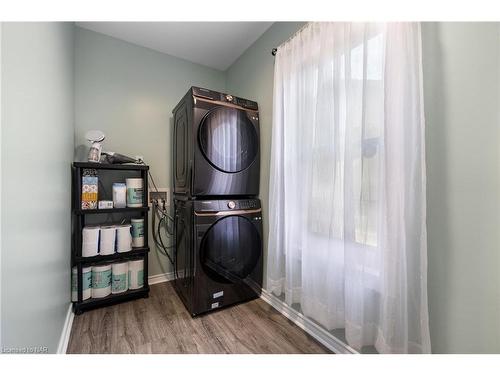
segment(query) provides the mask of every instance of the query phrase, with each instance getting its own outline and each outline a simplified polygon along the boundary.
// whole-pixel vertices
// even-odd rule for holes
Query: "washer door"
[[[202,121],[199,130],[199,139],[200,147],[205,157],[213,166],[221,171],[228,173],[237,173],[249,167],[257,157],[258,153],[258,136],[254,125],[250,120],[245,111],[227,107],[218,107],[208,113]]]
[[[215,281],[225,283],[237,283],[249,276],[258,264],[262,253],[262,248],[260,235],[258,231],[248,218],[240,216],[229,216],[219,220],[208,229],[201,243],[200,250],[200,259],[203,270],[209,277]]]

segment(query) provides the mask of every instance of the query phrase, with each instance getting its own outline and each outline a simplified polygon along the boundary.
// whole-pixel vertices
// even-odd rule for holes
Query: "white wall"
[[[2,32],[1,81],[2,128],[1,149],[1,246],[1,321],[2,343],[3,348],[46,346],[50,352],[55,352],[69,305],[70,294],[70,164],[73,158],[74,140],[73,107],[73,25],[64,23],[4,23]]]
[[[500,163],[498,147],[499,141],[499,96],[500,36],[498,23],[425,23],[422,28],[423,38],[424,89],[425,97],[427,169],[428,282],[431,338],[434,353],[500,353],[500,294],[499,187]]]
[[[88,143],[84,138],[85,132],[91,129],[101,129],[106,135],[104,149],[128,155],[142,155],[149,166],[158,187],[172,187],[171,174],[172,152],[171,141],[172,123],[172,109],[192,85],[225,91],[225,76],[223,72],[209,68],[91,31],[75,27],[75,78],[75,114],[77,158],[85,157]],[[153,242],[150,234],[150,248],[149,274],[154,275],[172,271],[168,260],[154,250]]]

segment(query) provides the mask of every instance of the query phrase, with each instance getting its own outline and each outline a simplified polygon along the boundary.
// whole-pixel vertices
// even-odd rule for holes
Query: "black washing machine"
[[[259,297],[261,292],[263,266],[261,205],[259,199],[219,200],[183,200],[175,199],[175,239],[176,243],[175,266],[175,289],[192,316],[230,305]]]
[[[259,192],[259,170],[260,166],[259,139],[259,123],[258,104],[253,101],[202,88],[192,87],[173,110],[174,120],[173,153],[174,195],[183,195],[189,198],[213,196],[257,196]]]

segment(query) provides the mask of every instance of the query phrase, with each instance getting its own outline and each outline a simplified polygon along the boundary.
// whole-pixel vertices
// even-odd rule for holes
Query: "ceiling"
[[[138,45],[146,47],[196,63],[224,71],[241,56],[244,51],[249,47],[271,26],[272,22],[78,22],[77,26],[104,34]]]

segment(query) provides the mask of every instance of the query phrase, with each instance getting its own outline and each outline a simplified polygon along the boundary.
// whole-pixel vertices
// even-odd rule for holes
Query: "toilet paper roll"
[[[130,251],[132,248],[132,244],[131,227],[130,223],[126,225],[121,225],[116,227],[116,246],[117,252],[121,253]]]
[[[107,296],[111,294],[111,284],[112,274],[111,265],[105,265],[101,266],[96,266],[92,267],[92,298],[102,298]]]
[[[92,267],[83,267],[82,270],[82,281],[83,279],[82,288],[83,288],[82,293],[82,300],[85,300],[91,298],[91,289],[92,271]],[[77,267],[72,267],[71,292],[71,298],[72,302],[78,301]]]
[[[107,255],[114,254],[115,250],[116,226],[102,226],[100,229],[100,244],[99,251],[100,255]]]
[[[143,247],[144,245],[144,219],[142,218],[140,219],[131,219],[132,233],[132,247]]]
[[[143,182],[142,178],[126,178],[127,201],[127,207],[142,207],[143,203]]]
[[[128,262],[124,262],[122,263],[118,263],[112,264],[112,294],[122,293],[128,290]]]
[[[138,289],[143,287],[144,283],[144,260],[142,259],[140,260],[128,261],[128,277],[129,281],[128,285],[129,289]]]
[[[85,226],[82,231],[82,257],[90,257],[98,255],[98,248],[100,228],[99,226]]]

